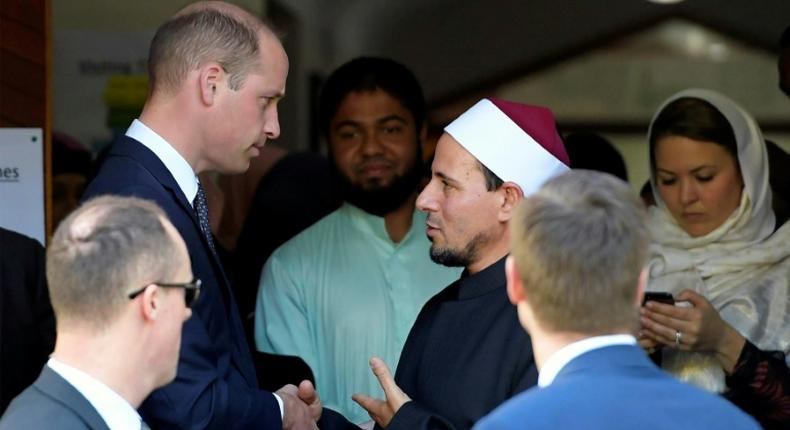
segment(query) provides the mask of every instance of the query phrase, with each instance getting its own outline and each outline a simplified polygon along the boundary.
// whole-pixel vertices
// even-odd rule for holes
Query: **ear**
[[[161,300],[161,289],[155,284],[150,284],[143,293],[140,302],[140,311],[141,315],[146,322],[153,321],[157,319],[160,309],[162,305]]]
[[[225,73],[222,67],[217,62],[210,62],[199,68],[198,81],[200,98],[203,104],[207,106],[210,106],[214,104],[217,93],[221,88],[221,84],[225,85]]]
[[[505,269],[506,273],[508,298],[512,304],[517,305],[526,300],[521,279],[521,277],[512,255],[507,257]]]
[[[502,198],[500,207],[498,220],[501,222],[509,222],[513,215],[513,212],[521,200],[523,200],[523,193],[520,187],[516,184],[512,182],[505,182],[497,192],[500,193]]]
[[[638,280],[637,288],[636,301],[637,307],[641,307],[642,302],[647,283],[648,277],[648,270],[645,266],[641,271]]]

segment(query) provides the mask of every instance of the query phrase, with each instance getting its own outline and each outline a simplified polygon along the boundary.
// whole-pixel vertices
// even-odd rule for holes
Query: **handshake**
[[[282,407],[283,411],[283,429],[291,429],[295,430],[310,429],[318,429],[317,422],[321,417],[322,413],[322,404],[319,396],[312,383],[307,380],[303,380],[298,387],[292,384],[288,384],[277,390],[275,394],[280,397],[283,403]]]

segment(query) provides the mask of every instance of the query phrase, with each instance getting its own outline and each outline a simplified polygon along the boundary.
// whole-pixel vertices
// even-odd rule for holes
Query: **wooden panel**
[[[45,0],[2,0],[0,3],[0,14],[6,18],[12,20],[29,27],[43,34],[45,24],[43,19],[45,7]]]
[[[45,39],[44,34],[7,18],[0,18],[0,49],[7,51],[42,66],[45,64]],[[4,56],[7,54],[0,54]]]
[[[3,86],[0,90],[1,97],[0,98],[0,116],[14,122],[23,127],[44,127],[45,121],[45,111],[44,107],[45,101],[31,96],[7,86]]]
[[[35,98],[43,100],[45,97],[45,72],[44,68],[38,65],[13,54],[8,53],[2,55],[2,61],[0,61],[0,84],[20,91]]]

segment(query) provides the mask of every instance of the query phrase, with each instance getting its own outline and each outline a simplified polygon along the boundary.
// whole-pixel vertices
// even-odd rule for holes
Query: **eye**
[[[698,175],[695,177],[697,181],[702,182],[708,182],[712,180],[713,179],[713,175]]]
[[[359,137],[359,133],[357,130],[351,129],[340,129],[336,134],[337,138],[341,140],[350,140],[355,139]]]
[[[388,125],[383,128],[383,132],[386,134],[397,134],[401,133],[402,129],[402,127],[393,125]]]
[[[659,185],[666,186],[670,186],[676,183],[676,178],[672,177],[659,177],[658,180]]]

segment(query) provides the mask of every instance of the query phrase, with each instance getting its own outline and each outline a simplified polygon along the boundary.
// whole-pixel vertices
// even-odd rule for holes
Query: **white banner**
[[[43,141],[41,128],[0,128],[0,226],[36,239],[43,244],[45,243],[44,177]]]

